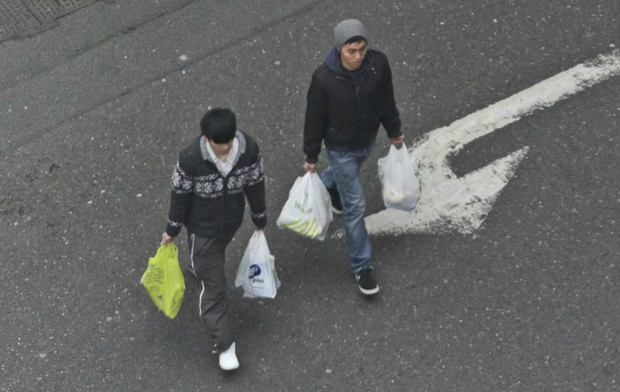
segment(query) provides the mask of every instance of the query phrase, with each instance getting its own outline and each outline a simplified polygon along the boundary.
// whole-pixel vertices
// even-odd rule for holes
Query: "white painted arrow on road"
[[[514,95],[456,121],[449,126],[436,129],[426,134],[410,148],[410,154],[419,167],[422,195],[416,209],[410,212],[387,209],[365,218],[369,235],[394,235],[408,233],[436,233],[456,231],[465,234],[472,233],[480,227],[502,190],[511,178],[528,151],[527,146],[480,169],[458,178],[448,165],[448,157],[453,156],[468,143],[513,123],[539,109],[544,109],[585,89],[614,76],[620,75],[620,51],[616,50],[609,54],[602,55],[593,60],[573,67]],[[333,235],[340,238],[344,232],[338,231]]]

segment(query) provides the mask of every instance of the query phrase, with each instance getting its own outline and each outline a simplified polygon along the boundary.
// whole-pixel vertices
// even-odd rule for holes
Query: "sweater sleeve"
[[[318,80],[318,73],[315,71],[307,95],[307,102],[305,118],[304,131],[303,151],[306,155],[306,162],[311,163],[316,163],[321,150],[321,145],[325,132],[327,124],[327,97]]]
[[[177,162],[171,180],[171,195],[170,204],[166,228],[166,233],[171,236],[174,237],[178,236],[186,219],[191,203],[191,198],[194,182],[193,177],[189,175],[184,171],[179,162]]]
[[[249,172],[249,177],[244,190],[246,196],[250,207],[252,220],[256,227],[261,229],[265,227],[267,223],[265,191],[265,183],[264,178],[262,157],[259,152],[256,160],[251,164]]]
[[[391,69],[386,57],[385,59],[385,68],[383,76],[384,80],[384,84],[383,97],[382,101],[384,106],[383,107],[381,118],[381,122],[390,138],[395,138],[402,135],[401,126],[401,122],[398,110],[395,101]]]

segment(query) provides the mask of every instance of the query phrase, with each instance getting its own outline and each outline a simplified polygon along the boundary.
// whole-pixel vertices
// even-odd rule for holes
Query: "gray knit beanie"
[[[334,34],[335,42],[334,47],[339,51],[346,41],[353,37],[360,36],[364,38],[367,42],[367,31],[365,27],[362,22],[356,19],[348,19],[340,22],[335,26],[334,30]]]

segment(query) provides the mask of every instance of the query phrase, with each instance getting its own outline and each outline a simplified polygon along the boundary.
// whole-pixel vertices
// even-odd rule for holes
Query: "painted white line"
[[[410,154],[419,167],[422,196],[415,211],[407,212],[387,209],[365,218],[367,229],[371,235],[395,235],[407,233],[438,233],[455,231],[465,234],[472,233],[480,227],[504,187],[511,178],[528,151],[527,146],[480,169],[458,178],[448,165],[448,157],[454,155],[470,142],[513,123],[537,110],[549,107],[560,101],[612,77],[620,75],[620,49],[608,54],[602,55],[593,60],[573,67],[516,94],[456,121],[446,127],[436,129],[426,134],[410,148]],[[343,231],[336,231],[334,237],[343,237]]]

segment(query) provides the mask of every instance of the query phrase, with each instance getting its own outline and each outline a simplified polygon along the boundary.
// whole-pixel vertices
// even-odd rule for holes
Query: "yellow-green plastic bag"
[[[147,269],[142,276],[141,283],[146,289],[155,304],[164,314],[170,318],[176,317],[180,308],[182,299],[185,289],[185,283],[178,259],[178,250],[175,244],[171,242],[165,245],[160,246],[155,256],[150,258]]]

